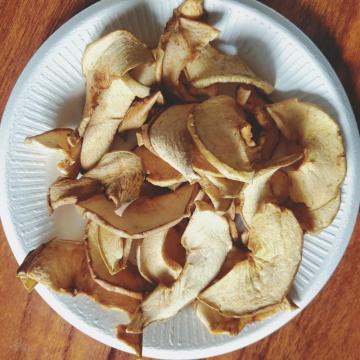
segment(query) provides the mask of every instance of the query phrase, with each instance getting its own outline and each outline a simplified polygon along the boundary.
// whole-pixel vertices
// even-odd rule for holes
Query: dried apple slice
[[[157,61],[153,60],[152,61],[142,64],[131,70],[130,75],[137,81],[146,86],[150,87],[156,84],[157,81],[156,76],[156,62]],[[154,50],[154,56],[156,56],[156,52]]]
[[[265,108],[268,102],[262,95],[260,95],[255,87],[250,85],[240,85],[237,90],[236,96],[236,100],[247,112],[247,116],[252,125],[252,133],[254,134],[256,146],[254,150],[259,156],[259,161],[268,160],[272,156],[273,152],[279,141],[279,130]]]
[[[206,203],[198,202],[199,205],[193,215],[182,237],[182,243],[187,252],[186,261],[185,265],[178,279],[169,287],[161,284],[143,301],[137,312],[127,327],[127,331],[133,333],[140,333],[144,327],[153,322],[169,318],[174,315],[182,308],[196,298],[200,291],[206,287],[215,277],[225,259],[226,255],[230,249],[232,242],[227,221],[209,208]]]
[[[131,255],[134,243],[137,240],[130,238],[126,238],[124,240],[125,244],[124,246],[123,261],[123,265],[125,268],[130,260],[130,255]],[[136,260],[135,262],[132,263],[136,263]]]
[[[203,6],[204,0],[185,0],[182,4],[178,5],[180,6],[174,10],[174,16],[181,16],[192,19],[198,19],[202,17],[205,13],[204,7]]]
[[[177,263],[183,268],[186,260],[186,251],[181,243],[182,234],[183,234],[187,226],[189,219],[185,217],[180,223],[176,224],[174,228],[177,234],[170,234],[170,236],[166,236],[164,244],[164,252],[167,256],[169,258],[173,261]],[[199,196],[196,197],[199,198]]]
[[[167,163],[143,146],[140,146],[134,150],[134,153],[140,157],[146,174],[146,180],[154,185],[165,187],[171,186],[185,181],[184,177],[176,170]]]
[[[224,175],[223,175],[213,166],[204,158],[195,145],[193,145],[192,148],[192,162],[191,164],[194,171],[203,176],[208,176],[219,177],[224,178]]]
[[[276,203],[278,204],[282,204],[288,199],[290,190],[290,181],[285,171],[281,170],[278,170],[273,174],[269,180],[270,189],[273,196],[273,199],[276,199]]]
[[[38,135],[25,138],[25,144],[32,144],[34,143],[42,146],[46,148],[61,151],[66,158],[57,164],[57,169],[67,177],[74,178],[78,175],[80,166],[79,161],[81,146],[81,140],[77,132],[69,128],[57,128]]]
[[[195,87],[201,88],[209,86],[216,83],[241,83],[253,85],[265,92],[266,94],[270,94],[273,90],[273,86],[256,76],[256,75],[246,63],[237,55],[228,55],[221,52],[210,45],[208,45],[197,52],[197,56],[194,57],[193,60],[187,63],[185,73],[191,84]]]
[[[312,227],[305,230],[310,233],[316,234],[320,232],[325,228],[330,225],[336,216],[339,210],[341,202],[341,196],[339,191],[336,197],[318,209],[312,210],[309,212],[312,220]]]
[[[294,213],[302,228],[306,233],[316,234],[320,233],[323,229],[330,225],[334,219],[340,207],[341,199],[339,192],[336,197],[318,209],[312,210],[308,208],[303,204],[297,203],[291,203],[286,204]]]
[[[236,91],[236,100],[239,105],[243,107],[250,112],[254,113],[257,108],[264,108],[270,101],[257,91],[256,87],[251,85],[241,84]]]
[[[49,212],[51,213],[57,208],[61,206],[71,204],[75,204],[79,201],[87,198],[92,196],[101,190],[101,184],[96,180],[84,177],[77,180],[63,177],[59,177],[50,187],[48,191],[48,200]]]
[[[304,152],[304,147],[296,142],[286,140],[280,133],[279,141],[271,157],[271,161],[275,161],[291,154],[295,153]],[[295,168],[297,168],[299,164],[296,164]]]
[[[211,333],[215,335],[224,334],[235,335],[241,332],[247,324],[251,323],[251,319],[248,317],[239,317],[241,318],[227,317],[223,316],[221,313],[202,302],[196,301],[194,305],[194,309],[196,314],[199,319],[208,330]]]
[[[110,291],[118,293],[138,299],[142,299],[144,292],[151,290],[152,287],[150,283],[144,280],[134,265],[128,263],[126,267],[117,273],[113,275],[110,274],[103,260],[98,246],[99,240],[99,226],[94,222],[90,222],[87,227],[86,236],[86,250],[90,272],[94,280],[101,286]]]
[[[100,181],[106,187],[106,196],[110,199],[118,206],[132,201],[139,197],[141,188],[144,181],[145,175],[140,158],[132,152],[122,151],[106,153],[101,159],[95,168],[87,172],[84,176]]]
[[[200,47],[206,46],[207,44],[218,36],[219,31],[204,23],[183,17],[182,10],[174,11],[174,17],[166,24],[165,32],[161,35],[156,53],[156,72],[158,80],[161,79],[166,89],[178,96],[187,100],[194,100],[194,97],[187,92],[184,85],[180,81],[180,76],[185,67]]]
[[[221,194],[219,190],[208,178],[204,177],[203,177],[198,180],[198,182],[202,189],[209,198],[216,212],[223,215],[228,211],[232,204],[232,199],[225,198],[221,196]]]
[[[65,155],[69,155],[70,151],[70,144],[68,138],[73,134],[74,130],[67,128],[57,128],[52,130],[47,131],[39,135],[32,136],[25,139],[25,144],[31,144],[35,143],[49,149],[59,150],[63,152]]]
[[[139,130],[136,134],[137,142],[138,146],[143,146],[145,147],[155,154],[155,151],[152,146],[150,141],[149,134],[149,124],[144,124]]]
[[[267,106],[267,110],[275,122],[285,139],[298,142],[303,146],[305,150],[303,162],[297,169],[287,171],[288,175],[291,181],[290,194],[291,199],[295,202],[305,204],[309,209],[314,210],[323,206],[336,196],[345,177],[346,171],[346,163],[344,146],[339,127],[333,119],[318,107],[312,104],[298,101],[297,99],[292,99],[277,103]]]
[[[138,239],[148,235],[156,233],[166,228],[172,227],[186,217],[190,215],[189,208],[198,193],[198,186],[194,185],[184,185],[172,192],[150,198],[151,197],[140,197],[129,205],[125,210],[121,216],[115,215],[116,206],[103,195],[97,195],[79,203],[76,205],[84,210],[84,217],[94,221],[125,238],[134,238]]]
[[[144,85],[136,80],[131,76],[128,73],[122,77],[122,79],[137,98],[143,99],[149,96],[150,94],[150,87]]]
[[[115,136],[111,145],[109,152],[120,151],[133,151],[137,146],[137,139],[136,130],[129,130],[129,131],[118,133]]]
[[[191,181],[197,180],[200,177],[194,173],[191,164],[192,140],[187,128],[187,119],[194,106],[190,104],[191,105],[175,105],[167,109],[159,115],[151,126],[149,132],[149,137],[152,147],[157,155],[179,172],[187,179]]]
[[[124,239],[116,234],[101,226],[97,224],[98,228],[97,241],[100,254],[105,264],[110,275],[114,275],[121,271],[126,265],[123,260],[125,243],[126,239]]]
[[[247,259],[249,252],[245,247],[241,249],[234,245],[233,245],[231,249],[228,253],[224,262],[220,270],[216,276],[214,280],[214,282],[220,279],[225,276],[228,272],[230,272],[236,264]]]
[[[125,295],[109,291],[98,285],[92,278],[88,268],[84,242],[54,239],[42,245],[29,253],[17,271],[17,275],[26,285],[28,281],[42,284],[55,291],[72,295],[83,294],[87,295],[101,305],[124,311],[129,315],[133,314],[140,302],[136,299]]]
[[[251,252],[247,260],[237,263],[230,272],[199,295],[199,300],[226,316],[233,316],[237,317],[253,313],[265,307],[279,304],[285,299],[297,271],[301,259],[303,239],[303,234],[300,226],[292,212],[287,209],[282,209],[268,202],[257,213],[253,219],[249,234],[247,246]]]
[[[162,284],[169,286],[177,279],[181,272],[182,268],[178,263],[171,259],[165,250],[165,243],[171,241],[176,242],[181,235],[173,228],[170,228],[156,234],[144,237],[137,249],[137,260],[138,268],[143,277],[149,281],[156,284]]]
[[[219,177],[211,175],[207,175],[207,179],[215,186],[216,186],[219,191],[219,195],[223,198],[230,198],[230,199],[238,197],[242,188],[244,184],[242,182]]]
[[[157,51],[157,75],[159,82],[162,82],[167,90],[173,93],[175,92],[177,96],[181,96],[178,89],[180,86],[180,76],[182,71],[185,67],[191,56],[191,48],[183,35],[179,29],[180,25],[177,19],[172,19],[166,24],[165,32],[161,35]]]
[[[180,30],[191,47],[193,51],[196,51],[205,47],[213,40],[217,38],[220,32],[220,31],[209,25],[203,22],[190,19],[184,17],[180,17],[179,20]]]
[[[83,73],[86,77],[95,71],[104,75],[105,78],[116,77],[120,77],[124,75],[132,69],[152,59],[151,53],[142,42],[138,40],[135,36],[126,30],[117,30],[106,35],[88,45],[84,52],[82,60],[82,69]]]
[[[164,100],[162,95],[160,91],[157,92],[141,100],[134,102],[129,109],[126,114],[117,131],[120,132],[132,129],[137,129],[141,127],[146,121],[151,110],[156,103],[163,104]]]
[[[125,74],[137,66],[152,60],[151,52],[137,39],[131,34],[123,29],[107,35],[87,47],[83,59],[83,72],[87,80],[87,91],[83,122],[79,127],[84,138],[81,160],[82,167],[87,170],[95,165],[110,146],[117,128],[136,95],[145,96],[150,90]]]
[[[142,334],[131,334],[126,332],[126,325],[119,325],[117,328],[117,338],[128,346],[134,350],[135,354],[141,357],[142,353]]]
[[[125,30],[119,30],[110,33],[88,45],[84,52],[82,60],[82,70],[86,80],[86,100],[81,128],[81,136],[83,135],[91,116],[98,103],[98,97],[103,90],[109,87],[113,78],[119,78],[125,75],[127,72],[140,65],[153,60],[151,52],[135,37],[129,32]]]
[[[270,180],[273,175],[280,169],[290,165],[302,159],[303,155],[302,153],[296,153],[269,163],[267,167],[257,172],[252,182],[253,183],[245,184],[240,194],[239,212],[246,227],[250,227],[254,216],[263,203],[277,199],[276,194],[272,190]]]
[[[135,97],[133,93],[122,79],[117,79],[112,81],[110,86],[99,95],[98,104],[94,111],[86,128],[84,135],[80,158],[82,167],[86,170],[93,168],[100,159],[109,149],[113,141],[114,137],[121,122]]]
[[[156,83],[159,83],[160,85],[162,78],[162,67],[164,56],[164,51],[161,46],[162,42],[165,42],[166,40],[161,38],[165,35],[163,33],[160,38],[158,47],[156,49],[155,48],[153,52],[155,59],[155,77]]]
[[[250,182],[253,177],[254,173],[253,165],[250,158],[251,156],[250,149],[247,145],[243,137],[241,130],[249,126],[241,109],[237,107],[234,99],[228,96],[221,95],[210,99],[194,107],[193,111],[188,118],[188,129],[195,144],[202,155],[207,161],[228,179],[246,182]]]
[[[238,317],[227,317],[204,303],[197,301],[195,304],[195,313],[211,334],[217,335],[221,334],[236,335],[240,333],[244,328],[245,326],[254,322],[264,320],[281,311],[289,311],[293,310],[293,306],[286,297],[281,303],[268,306],[249,315]]]

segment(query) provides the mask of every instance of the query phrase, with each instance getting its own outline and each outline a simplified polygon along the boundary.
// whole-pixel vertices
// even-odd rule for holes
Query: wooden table
[[[302,313],[276,333],[257,343],[242,350],[215,358],[223,359],[360,359],[360,353],[360,216],[351,242],[341,263],[329,282],[313,302]],[[103,345],[76,330],[63,320],[48,307],[35,291],[29,296],[15,277],[17,265],[6,241],[5,234],[0,230],[0,359],[20,359],[43,360],[74,359],[133,359],[134,357]],[[286,16],[311,37],[328,58],[342,81],[350,98],[357,118],[360,110],[360,4],[358,0],[334,0],[330,1],[318,0],[267,0],[263,2]],[[0,115],[3,110],[11,90],[17,78],[29,59],[48,36],[77,12],[94,2],[90,0],[74,0],[70,1],[54,0],[0,0]]]

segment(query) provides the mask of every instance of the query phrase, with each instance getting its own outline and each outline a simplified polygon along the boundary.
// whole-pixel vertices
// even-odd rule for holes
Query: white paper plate
[[[81,221],[72,209],[65,206],[50,219],[47,212],[45,195],[49,185],[57,176],[55,155],[23,145],[24,137],[62,126],[73,126],[79,121],[84,99],[84,82],[80,69],[81,55],[87,43],[116,28],[127,28],[150,46],[155,46],[165,23],[180,0],[104,0],[81,12],[63,26],[50,37],[31,60],[17,82],[5,111],[1,127],[1,215],[6,234],[13,252],[18,262],[22,261],[28,251],[56,235],[66,238],[78,239],[82,232]],[[221,30],[221,41],[217,43],[223,50],[234,53],[238,51],[262,77],[274,83],[277,89],[276,98],[295,96],[320,105],[339,122],[345,140],[348,165],[347,177],[342,188],[342,201],[340,210],[332,225],[317,236],[306,236],[302,262],[291,293],[292,299],[303,309],[323,287],[340,260],[351,236],[358,210],[360,186],[355,181],[360,178],[359,163],[360,152],[358,131],[351,107],[341,84],[325,58],[309,39],[291,23],[272,10],[252,0],[235,1],[221,0],[206,0],[206,7],[210,14],[210,22]],[[298,314],[300,310],[276,316],[266,321],[254,324],[235,337],[210,335],[195,317],[190,308],[186,308],[174,318],[151,326],[144,332],[144,356],[172,359],[195,359],[225,353],[248,345],[272,333]],[[121,315],[113,311],[106,311],[85,297],[71,298],[59,296],[38,285],[37,290],[47,303],[67,321],[88,335],[106,344],[124,351],[130,350],[116,339],[113,328],[121,319]]]

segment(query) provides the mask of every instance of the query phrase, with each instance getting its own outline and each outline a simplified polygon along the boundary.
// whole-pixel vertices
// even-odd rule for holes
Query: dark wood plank
[[[219,360],[254,359],[357,359],[360,334],[358,324],[360,320],[360,279],[357,275],[360,269],[360,217],[348,249],[340,265],[329,282],[314,301],[298,317],[274,334],[263,340],[242,350],[214,358]],[[51,310],[35,292],[28,295],[15,276],[17,266],[6,240],[4,233],[0,230],[0,358],[18,360],[29,359],[99,359],[129,360],[135,357],[110,348],[93,340],[72,327]],[[360,3],[356,0],[331,1],[313,0],[264,0],[263,2],[272,7],[287,17],[307,33],[325,54],[339,75],[349,95],[356,115],[360,116],[360,50],[358,36],[360,29]],[[77,12],[95,1],[83,0],[64,1],[58,0],[24,0],[18,1],[0,0],[0,46],[2,53],[0,60],[0,114],[2,114],[5,104],[18,76],[32,55],[45,39],[62,24]]]

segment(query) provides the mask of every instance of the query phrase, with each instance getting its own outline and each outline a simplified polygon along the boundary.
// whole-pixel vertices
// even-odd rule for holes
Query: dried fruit
[[[78,202],[77,206],[84,209],[84,217],[92,220],[118,234],[123,237],[130,238],[141,238],[148,235],[156,233],[166,228],[171,227],[186,217],[190,216],[189,208],[198,192],[198,187],[195,185],[184,185],[172,192],[150,198],[151,197],[140,197],[129,205],[125,210],[121,216],[115,215],[116,206],[103,195],[97,195],[86,200]]]
[[[143,302],[135,315],[127,327],[127,332],[137,333],[142,332],[142,329],[150,323],[168,318],[174,315],[182,308],[194,299],[213,279],[216,275],[225,259],[227,252],[230,250],[232,241],[229,232],[229,227],[227,221],[222,217],[211,210],[205,203],[199,202],[197,209],[193,215],[182,237],[182,243],[187,252],[186,262],[180,275],[176,281],[169,287],[160,284]]]
[[[313,104],[298,101],[297,99],[292,99],[270,105],[266,108],[285,138],[290,141],[295,141],[301,144],[305,148],[303,163],[295,170],[289,170],[288,175],[291,181],[290,196],[293,201],[299,203],[304,203],[309,209],[314,210],[321,207],[337,196],[340,186],[344,179],[346,172],[346,164],[344,148],[339,128],[335,121],[323,111]]]
[[[233,316],[238,317],[251,314],[265,307],[279,304],[283,302],[288,292],[298,268],[301,258],[303,239],[303,234],[299,224],[290,210],[282,209],[270,203],[266,203],[257,213],[253,219],[249,234],[247,246],[251,252],[247,259],[238,263],[223,277],[199,295],[199,300],[226,316]]]

